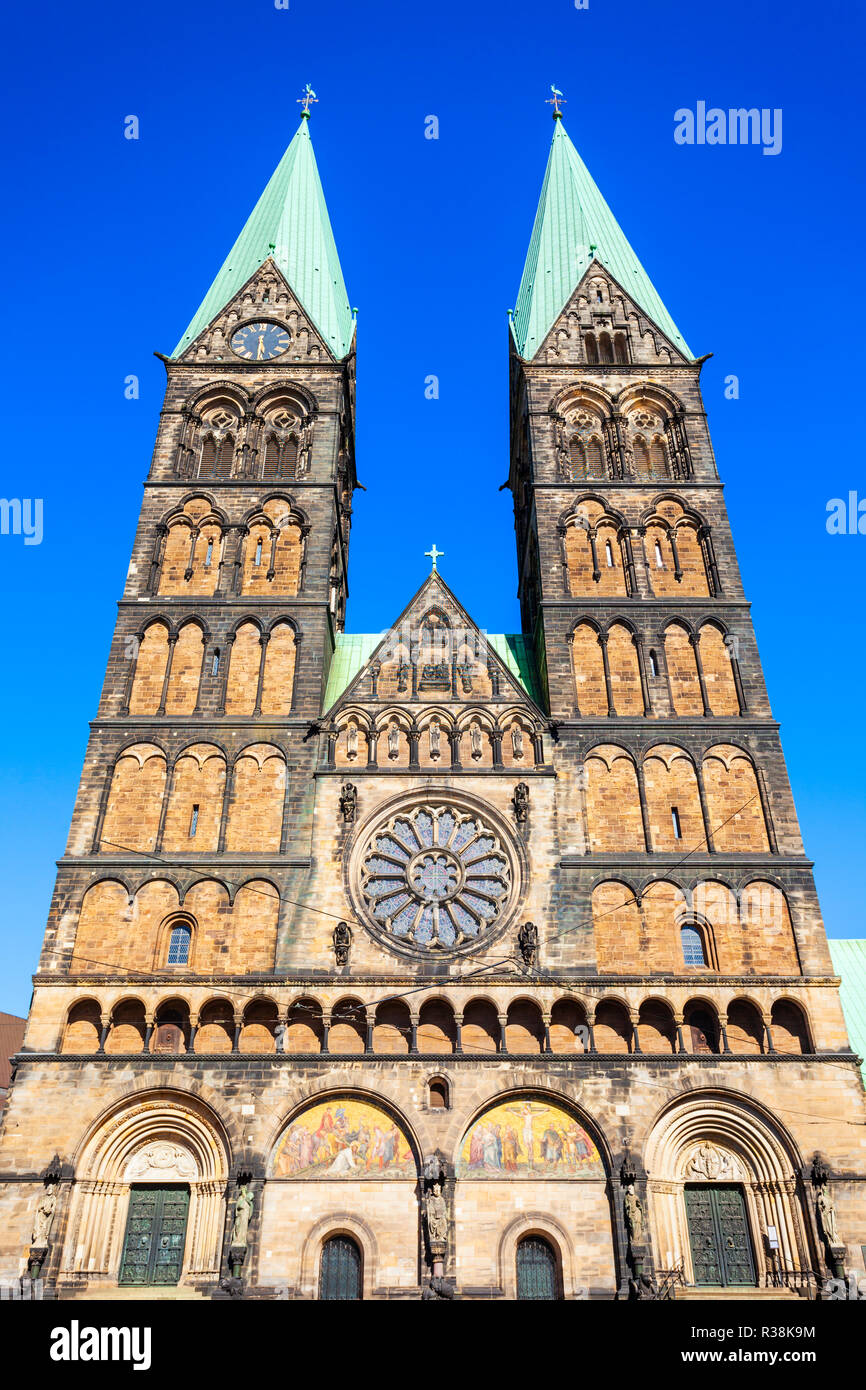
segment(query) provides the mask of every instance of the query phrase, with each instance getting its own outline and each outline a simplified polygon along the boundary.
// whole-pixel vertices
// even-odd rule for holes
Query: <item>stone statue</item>
[[[34,1215],[34,1222],[31,1239],[31,1244],[38,1247],[47,1245],[57,1201],[57,1187],[55,1183],[46,1184]]]
[[[339,804],[344,823],[349,824],[354,822],[357,804],[357,790],[355,784],[348,782],[342,785],[339,800]]]
[[[230,1242],[232,1247],[239,1247],[247,1244],[249,1222],[252,1214],[254,1203],[254,1197],[249,1184],[244,1184],[239,1187],[235,1203],[235,1213]]]
[[[538,930],[534,922],[528,921],[519,928],[517,935],[518,944],[524,964],[530,967],[535,963],[538,945]]]
[[[835,1207],[831,1199],[826,1185],[822,1185],[818,1190],[816,1201],[816,1207],[824,1237],[832,1247],[840,1244],[837,1225],[837,1219]]]
[[[436,760],[440,757],[440,744],[441,728],[439,720],[435,718],[431,722],[429,728],[429,752],[431,759]]]
[[[399,725],[393,720],[388,727],[388,758],[395,759],[399,757],[400,745],[400,734]]]
[[[348,964],[350,950],[353,938],[351,930],[346,921],[340,921],[334,929],[332,937],[336,962],[339,966]]]
[[[431,1245],[436,1244],[446,1244],[448,1236],[448,1214],[445,1200],[442,1194],[441,1185],[437,1180],[425,1198],[425,1207],[428,1236]]]
[[[455,1296],[454,1288],[450,1281],[440,1276],[432,1276],[422,1291],[422,1301],[453,1300]]]
[[[476,760],[481,758],[483,753],[483,744],[481,728],[477,723],[473,723],[470,730],[470,739],[471,757]]]
[[[281,1021],[276,1026],[274,1031],[275,1043],[275,1049],[277,1053],[285,1053],[285,1045],[287,1028],[285,1023]]]
[[[524,823],[528,820],[529,806],[529,786],[522,782],[516,785],[512,798],[512,803],[516,820],[518,824]]]
[[[346,740],[346,747],[347,757],[351,760],[356,759],[358,752],[358,726],[352,721],[347,725]]]
[[[629,1184],[624,1197],[623,1204],[625,1225],[629,1236],[630,1242],[634,1245],[642,1244],[643,1238],[643,1206],[635,1192],[633,1184]]]
[[[524,753],[524,740],[522,727],[518,724],[514,724],[511,731],[512,747],[513,755],[516,760],[522,760]]]

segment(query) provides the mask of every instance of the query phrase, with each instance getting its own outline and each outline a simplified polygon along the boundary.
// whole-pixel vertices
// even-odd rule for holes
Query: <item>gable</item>
[[[677,364],[690,361],[683,353],[684,345],[678,346],[659,325],[648,316],[636,301],[598,260],[593,260],[546,335],[533,360],[537,364],[597,365],[588,361],[585,345],[586,335],[591,334],[597,342],[605,332],[612,340],[623,334],[628,345],[628,361],[644,365]]]
[[[201,330],[182,352],[179,360],[183,362],[213,362],[224,361],[236,364],[242,361],[231,351],[230,340],[236,329],[244,323],[259,320],[278,323],[288,331],[290,340],[287,351],[269,364],[327,361],[334,362],[334,356],[272,258],[268,257],[224,308],[208,323],[202,326]]]
[[[488,700],[531,705],[537,717],[540,712],[539,687],[529,647],[520,635],[484,633],[471,619],[439,575],[432,574],[390,629],[381,634],[338,634],[323,704],[323,712],[332,712],[343,703],[398,703],[453,704]]]

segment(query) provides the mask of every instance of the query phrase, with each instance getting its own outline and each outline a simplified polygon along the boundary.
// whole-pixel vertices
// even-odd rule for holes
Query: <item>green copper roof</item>
[[[302,118],[301,124],[199,308],[173,353],[178,357],[246,283],[270,254],[303,308],[338,360],[346,355],[352,342],[353,320],[310,137],[308,118]]]
[[[536,704],[542,706],[531,649],[530,640],[519,634],[486,634],[487,640],[506,667]]]
[[[336,644],[330,668],[323,704],[323,711],[329,710],[364,667],[387,634],[354,634],[338,633],[336,637]],[[485,634],[488,641],[502,662],[536,704],[540,702],[531,654],[523,636],[508,634]]]
[[[323,703],[323,710],[328,710],[348,687],[372,656],[376,648],[383,640],[385,633],[371,634],[354,634],[338,633],[335,637],[336,644],[328,674],[328,680]]]
[[[606,267],[631,298],[688,358],[693,356],[566,132],[561,119],[555,119],[551,149],[511,327],[519,354],[526,359],[533,358],[594,258]]]
[[[841,976],[840,998],[848,1029],[851,1046],[860,1057],[866,1059],[866,940],[848,939],[827,939],[835,971]],[[862,1072],[866,1083],[866,1062]]]

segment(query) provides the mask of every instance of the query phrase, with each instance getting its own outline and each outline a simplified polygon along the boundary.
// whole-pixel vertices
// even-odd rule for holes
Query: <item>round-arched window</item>
[[[560,1296],[556,1256],[550,1242],[538,1236],[527,1236],[518,1243],[516,1256],[517,1274],[517,1300],[556,1301]]]
[[[687,966],[705,967],[707,963],[703,936],[698,928],[692,925],[688,925],[681,928],[681,938],[684,961]]]
[[[361,1279],[361,1255],[357,1243],[350,1237],[342,1235],[332,1237],[325,1241],[322,1248],[319,1287],[319,1299],[327,1301],[360,1301],[362,1296]]]
[[[169,965],[188,964],[192,934],[190,927],[183,923],[178,923],[172,927],[169,939],[167,961]]]

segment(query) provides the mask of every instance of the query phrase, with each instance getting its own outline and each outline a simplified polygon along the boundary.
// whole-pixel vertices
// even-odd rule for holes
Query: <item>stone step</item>
[[[193,1288],[180,1286],[162,1287],[137,1287],[133,1288],[103,1285],[81,1290],[60,1292],[58,1296],[60,1301],[191,1301],[210,1301],[208,1296]]]
[[[784,1287],[762,1287],[734,1288],[719,1286],[688,1286],[674,1288],[674,1300],[679,1301],[781,1301],[799,1300],[799,1295],[792,1289]]]

